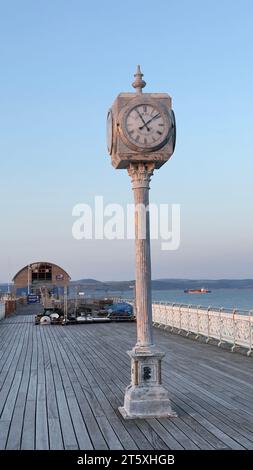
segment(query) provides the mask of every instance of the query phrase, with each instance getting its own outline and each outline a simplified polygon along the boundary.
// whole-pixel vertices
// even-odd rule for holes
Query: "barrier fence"
[[[0,301],[0,320],[4,318],[5,316],[5,302]]]
[[[9,298],[8,299],[2,298],[4,299],[0,300],[0,320],[11,315],[15,313],[18,305],[25,305],[26,303],[26,299],[24,298],[17,298],[13,299]]]
[[[183,331],[188,335],[193,334],[196,339],[200,336],[206,337],[206,343],[212,338],[218,340],[218,347],[223,343],[228,343],[232,345],[231,350],[233,351],[237,346],[241,346],[247,349],[247,355],[251,355],[253,340],[253,310],[246,311],[242,310],[236,310],[212,307],[206,307],[164,302],[152,302],[152,308],[153,322],[154,326],[169,328],[173,331],[174,329],[179,333]],[[123,300],[133,304],[133,300],[125,299]]]

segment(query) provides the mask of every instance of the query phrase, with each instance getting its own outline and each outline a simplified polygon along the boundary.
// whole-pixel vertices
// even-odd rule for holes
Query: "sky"
[[[0,282],[8,281],[22,266],[34,261],[45,260],[57,263],[67,270],[73,279],[92,278],[103,280],[134,279],[134,240],[75,240],[72,235],[72,208],[79,203],[94,205],[95,196],[103,196],[105,205],[111,203],[130,204],[133,196],[130,179],[125,170],[115,170],[111,165],[106,146],[106,112],[120,92],[131,92],[136,65],[140,64],[147,84],[145,92],[166,92],[172,97],[177,123],[177,146],[171,160],[154,173],[151,183],[150,199],[152,203],[181,204],[181,243],[176,251],[163,251],[159,240],[152,240],[152,278],[252,278],[253,238],[252,202],[253,198],[252,104],[253,92],[253,30],[252,26],[253,4],[250,0],[233,1],[225,0],[162,0],[139,2],[68,0],[21,0],[0,1],[0,207],[1,219],[0,242]]]

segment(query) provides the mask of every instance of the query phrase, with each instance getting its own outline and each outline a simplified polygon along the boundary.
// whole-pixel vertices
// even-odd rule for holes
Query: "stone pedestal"
[[[131,358],[131,383],[126,389],[124,401],[124,406],[119,408],[119,410],[125,419],[169,417],[173,417],[177,415],[172,411],[168,391],[161,385],[161,361],[164,354],[161,352],[152,348],[138,351],[134,348],[133,350],[128,352],[128,353]]]
[[[137,332],[137,342],[135,347],[128,353],[131,358],[131,383],[127,388],[125,393],[124,406],[119,408],[123,417],[127,419],[177,416],[172,412],[168,391],[162,386],[161,371],[161,361],[164,354],[153,345],[151,283],[150,235],[150,227],[148,205],[149,207],[149,183],[155,167],[155,163],[137,163],[135,164],[130,164],[128,171],[132,179],[135,203],[135,243],[136,265],[136,310]]]

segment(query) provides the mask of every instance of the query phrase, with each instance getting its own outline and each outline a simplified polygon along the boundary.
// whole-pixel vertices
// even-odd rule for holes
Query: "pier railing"
[[[238,346],[247,348],[247,355],[251,354],[253,346],[253,310],[246,311],[242,310],[198,306],[165,302],[153,302],[152,306],[153,322],[154,326],[168,328],[172,331],[174,330],[178,333],[185,332],[187,336],[193,335],[196,339],[201,336],[206,337],[206,343],[212,338],[218,341],[218,347],[223,343],[227,343],[231,344],[231,352]],[[133,300],[127,299],[123,300],[133,304]]]
[[[5,316],[5,302],[1,301],[0,302],[0,320],[4,318]]]

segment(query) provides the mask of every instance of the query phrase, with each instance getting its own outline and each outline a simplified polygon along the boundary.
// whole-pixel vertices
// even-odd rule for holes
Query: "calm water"
[[[243,310],[253,310],[253,289],[213,289],[211,293],[205,294],[187,294],[182,291],[184,290],[169,290],[163,291],[154,290],[152,293],[152,297],[153,301],[165,301],[193,305],[210,306],[228,308]],[[133,298],[133,290],[128,291],[120,292],[87,292],[88,295],[98,297],[105,297],[118,296],[124,298]]]
[[[220,307],[229,308],[237,308],[243,310],[243,309],[247,310],[252,309],[253,311],[253,289],[214,289],[211,293],[205,294],[187,294],[182,291],[178,290],[172,291],[153,291],[153,301],[165,301],[188,304],[196,305]]]

